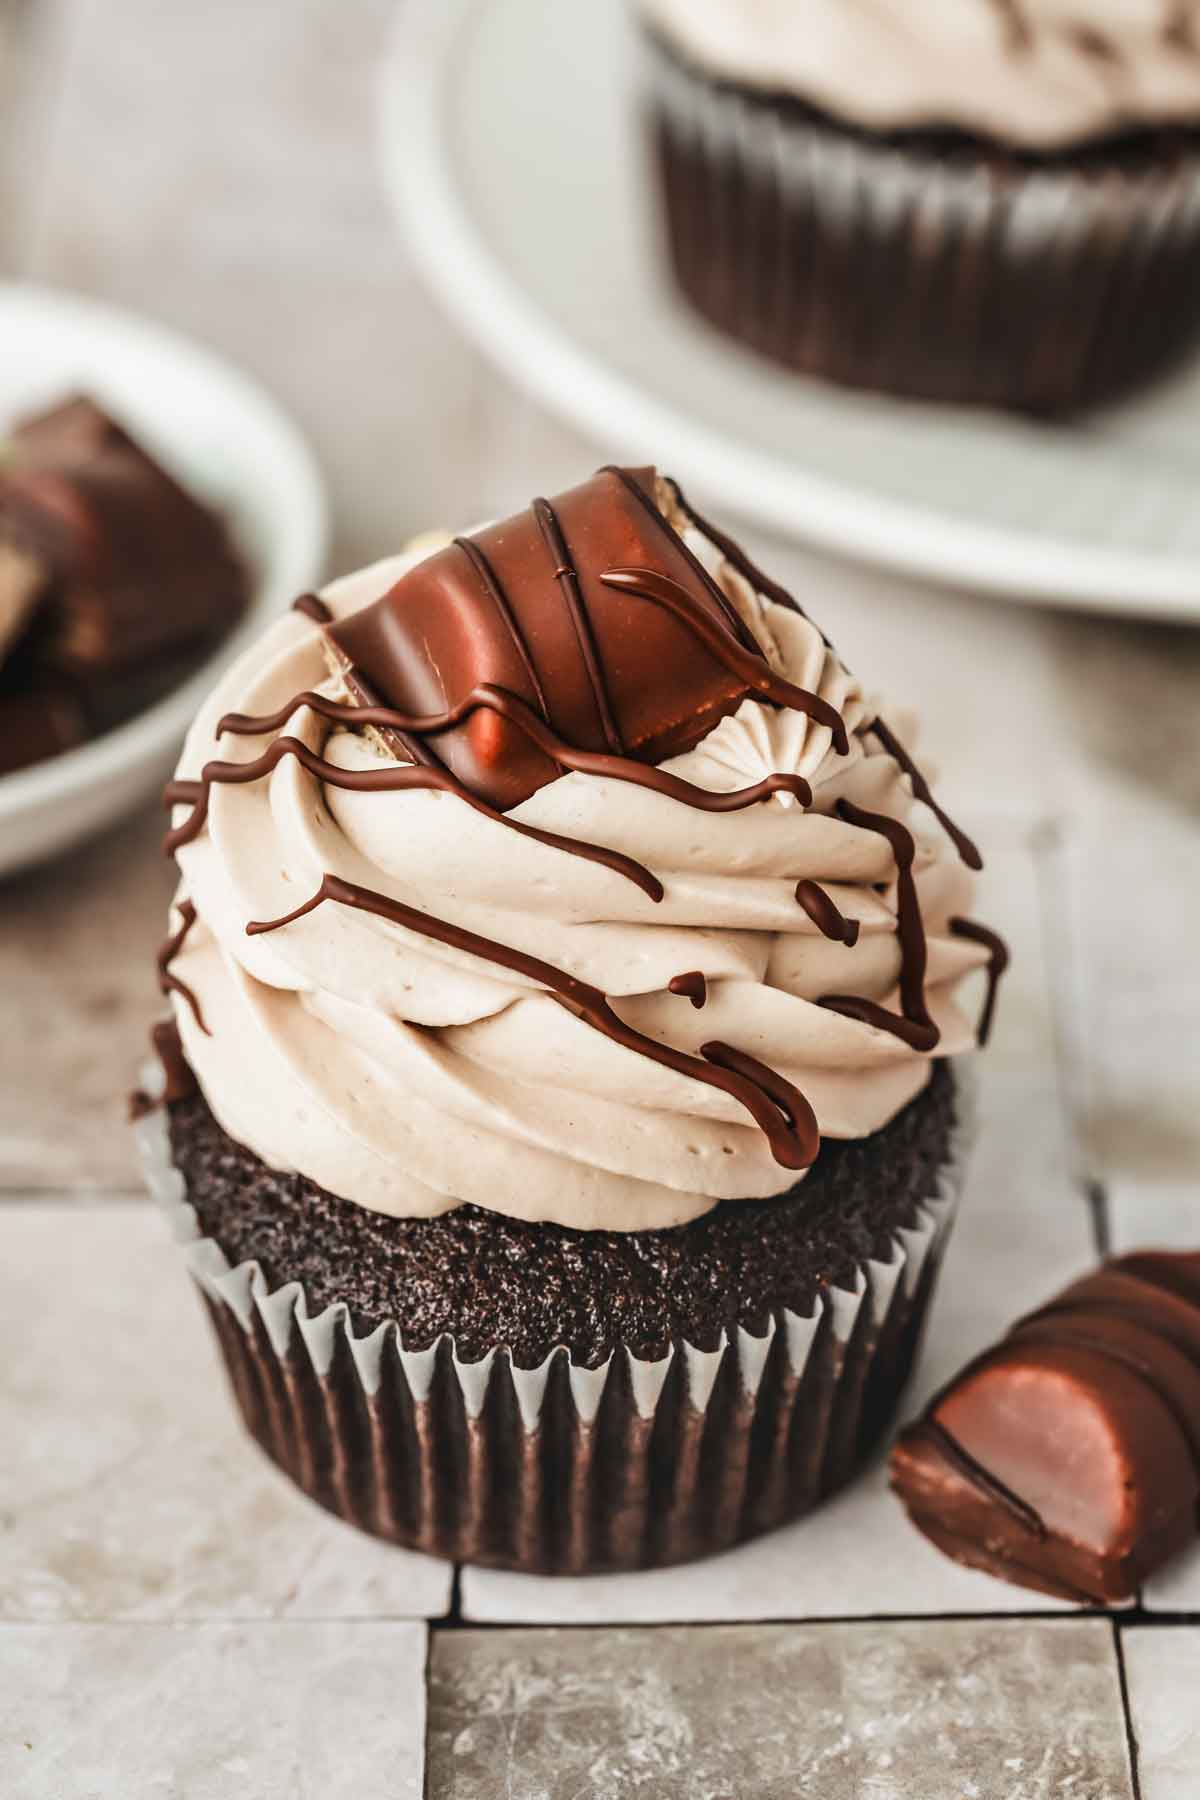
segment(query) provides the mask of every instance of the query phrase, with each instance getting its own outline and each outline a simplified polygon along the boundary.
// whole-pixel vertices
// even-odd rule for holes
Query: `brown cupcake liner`
[[[658,40],[647,37],[646,86],[673,274],[687,299],[712,325],[779,363],[847,385],[943,402],[987,404],[1049,415],[1115,397],[1173,362],[1200,334],[1200,133],[1181,130],[1072,156],[1033,158],[965,139],[944,141],[930,133],[875,138],[795,102],[722,85],[685,66]]]
[[[561,1345],[537,1368],[522,1369],[502,1346],[475,1362],[462,1361],[448,1335],[422,1350],[406,1349],[394,1321],[357,1337],[344,1304],[312,1316],[298,1281],[272,1290],[254,1260],[231,1267],[215,1240],[202,1236],[170,1152],[164,1108],[146,1113],[136,1124],[149,1189],[165,1208],[208,1309],[246,1427],[264,1450],[307,1495],[338,1516],[379,1537],[447,1559],[533,1571],[581,1573],[661,1565],[709,1554],[796,1517],[844,1484],[887,1426],[911,1367],[959,1194],[965,1128],[960,1079],[960,1123],[950,1152],[912,1230],[899,1232],[891,1260],[866,1262],[852,1291],[829,1288],[806,1318],[783,1309],[760,1338],[739,1327],[709,1351],[683,1341],[660,1360],[645,1360],[622,1346],[596,1369],[577,1366]]]

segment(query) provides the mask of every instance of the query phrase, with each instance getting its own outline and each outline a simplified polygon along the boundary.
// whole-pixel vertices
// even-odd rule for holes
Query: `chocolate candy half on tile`
[[[1141,1251],[1111,1260],[1020,1321],[998,1345],[971,1363],[932,1401],[924,1416],[901,1434],[892,1454],[891,1481],[917,1527],[953,1559],[1039,1591],[1082,1602],[1126,1601],[1156,1568],[1195,1539],[1200,1528],[1200,1254]]]
[[[224,633],[244,608],[248,582],[218,516],[187,493],[128,433],[91,400],[79,396],[22,423],[9,435],[0,474],[0,543],[14,580],[28,575],[30,561],[42,576],[30,651],[43,667],[86,681],[102,680]]]
[[[750,682],[714,645],[729,643],[758,661],[762,653],[740,616],[658,509],[653,469],[606,469],[552,501],[538,500],[520,514],[457,539],[409,569],[383,598],[328,629],[329,646],[353,699],[425,717],[456,709],[484,683],[513,694],[561,740],[579,750],[655,763],[691,747],[746,696]],[[483,706],[435,735],[435,754],[467,789],[501,810],[509,810],[563,772],[550,755],[512,721]],[[646,575],[682,593],[698,628],[678,612],[605,578],[615,570]]]

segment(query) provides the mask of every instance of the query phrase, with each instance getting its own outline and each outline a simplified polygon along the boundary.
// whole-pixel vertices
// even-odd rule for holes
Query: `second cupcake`
[[[639,0],[647,29],[652,126],[674,274],[686,298],[718,328],[780,362],[840,383],[926,399],[1059,413],[1117,396],[1173,361],[1200,333],[1200,0],[784,0]]]

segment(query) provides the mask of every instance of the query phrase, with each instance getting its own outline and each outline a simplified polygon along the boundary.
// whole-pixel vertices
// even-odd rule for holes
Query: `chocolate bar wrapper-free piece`
[[[970,1099],[960,1088],[959,1121],[943,1167],[912,1228],[898,1233],[891,1261],[867,1261],[852,1290],[828,1289],[807,1318],[782,1310],[759,1338],[739,1327],[710,1351],[682,1342],[653,1362],[620,1347],[598,1368],[578,1367],[560,1346],[538,1368],[520,1368],[504,1347],[465,1362],[449,1337],[409,1350],[393,1321],[356,1337],[344,1304],[312,1316],[299,1281],[271,1290],[256,1262],[231,1267],[216,1241],[202,1236],[170,1152],[165,1108],[142,1106],[136,1124],[148,1185],[168,1214],[212,1320],[244,1423],[266,1453],[313,1499],[342,1518],[384,1539],[446,1558],[540,1572],[594,1572],[680,1561],[717,1551],[799,1515],[845,1483],[880,1437],[912,1364],[958,1197],[969,1125]],[[161,1090],[161,1070],[145,1075],[149,1095]]]
[[[33,647],[41,664],[73,677],[96,681],[211,638],[227,630],[244,608],[248,584],[218,516],[191,496],[113,420],[91,402],[80,397],[21,424],[10,436],[10,453],[0,473],[0,544],[34,557],[50,571],[40,598]]]
[[[919,1528],[951,1558],[1036,1590],[1086,1603],[1128,1600],[1158,1565],[1196,1539],[1200,1518],[1200,1255],[1146,1251],[1112,1260],[1018,1323],[1000,1344],[974,1361],[932,1401],[923,1418],[903,1432],[892,1455],[892,1484]]]

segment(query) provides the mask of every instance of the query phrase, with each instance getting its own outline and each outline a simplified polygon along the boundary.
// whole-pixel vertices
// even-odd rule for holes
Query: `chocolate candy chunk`
[[[759,650],[740,617],[654,504],[655,471],[605,469],[581,486],[441,549],[408,571],[382,599],[328,629],[328,643],[353,699],[424,717],[454,711],[483,683],[508,689],[573,749],[656,762],[690,748],[748,693],[748,684],[677,611],[602,580],[614,568],[652,572],[682,588],[696,617],[744,652]],[[470,791],[505,811],[562,773],[550,755],[513,721],[482,707],[437,733],[421,752],[437,756]],[[387,747],[411,758],[412,741],[384,730]]]
[[[28,766],[81,744],[89,734],[89,723],[78,691],[69,681],[46,673],[24,678],[20,687],[7,682],[0,690],[0,776]]]
[[[47,572],[32,647],[42,666],[93,681],[221,635],[244,609],[247,580],[217,516],[194,500],[112,419],[87,398],[75,398],[15,428],[0,475],[0,549],[34,558]]]
[[[1000,1344],[973,1362],[932,1401],[923,1418],[903,1432],[892,1454],[891,1481],[917,1527],[952,1558],[1024,1586],[1072,1600],[1110,1602],[1129,1599],[1152,1571],[1195,1538],[1200,1527],[1200,1255],[1145,1251],[1112,1260],[1020,1321]]]

